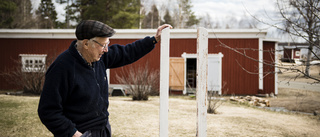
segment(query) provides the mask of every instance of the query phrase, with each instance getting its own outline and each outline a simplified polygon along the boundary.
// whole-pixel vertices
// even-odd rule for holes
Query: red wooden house
[[[277,59],[274,51],[277,47],[277,41],[266,38],[267,31],[255,30],[239,30],[225,29],[223,30],[208,30],[209,34],[209,40],[208,79],[208,90],[213,90],[218,91],[223,94],[252,95],[263,93],[272,93],[277,94],[277,79],[276,68],[270,64],[274,63]],[[6,69],[11,68],[15,66],[14,60],[23,60],[23,66],[29,72],[38,67],[42,63],[48,61],[67,49],[72,41],[76,38],[73,30],[61,30],[57,29],[45,30],[30,30],[2,29],[0,32],[0,53],[0,71],[2,72]],[[170,32],[170,88],[171,93],[186,94],[191,92],[190,88],[195,88],[196,84],[196,60],[197,30],[193,29],[172,29]],[[153,36],[157,30],[147,30],[126,29],[124,30],[116,30],[117,33],[110,39],[111,43],[123,44],[130,43],[138,39],[144,38],[146,36]],[[139,66],[148,62],[150,70],[159,70],[160,66],[160,46],[158,43],[155,49],[149,54],[135,63],[125,67],[125,69],[130,69],[130,67]],[[111,86],[120,85],[115,78],[116,74],[120,74],[121,68],[109,70],[109,81]],[[17,88],[5,81],[5,78],[0,76],[0,90],[11,90]]]
[[[292,62],[292,63],[296,62],[296,63],[302,60],[306,59],[306,55],[304,55],[302,54],[302,50],[307,50],[309,46],[309,44],[307,43],[278,43],[279,49],[283,49],[283,55],[281,59],[282,62]],[[305,56],[305,58],[302,57]]]

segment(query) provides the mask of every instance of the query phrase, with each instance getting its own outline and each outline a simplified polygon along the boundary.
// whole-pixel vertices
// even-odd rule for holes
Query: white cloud
[[[202,16],[207,14],[205,13],[209,13],[212,18],[217,18],[222,19],[228,17],[232,17],[232,16],[238,19],[239,19],[245,14],[249,17],[249,13],[254,15],[258,13],[270,12],[274,11],[274,4],[275,0],[194,0],[192,1],[193,5],[193,11],[194,11],[196,15]]]

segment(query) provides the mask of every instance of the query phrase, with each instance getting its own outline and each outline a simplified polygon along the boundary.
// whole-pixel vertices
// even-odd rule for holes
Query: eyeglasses
[[[109,42],[105,45],[103,45],[95,40],[91,40],[98,44],[102,47],[103,47],[104,50],[110,43],[110,41],[107,41]]]

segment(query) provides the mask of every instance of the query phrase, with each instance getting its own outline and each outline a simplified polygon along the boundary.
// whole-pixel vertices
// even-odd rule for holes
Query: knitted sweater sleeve
[[[55,137],[63,137],[70,136],[74,132],[75,128],[75,124],[70,120],[64,116],[63,111],[63,105],[68,95],[67,95],[70,90],[72,84],[72,80],[73,76],[72,72],[65,71],[68,64],[61,64],[60,62],[56,62],[51,65],[46,74],[46,78],[41,95],[38,108],[38,114],[40,119],[45,126],[53,133]]]
[[[126,46],[116,44],[109,47],[107,52],[102,59],[104,60],[107,69],[108,68],[115,68],[130,64],[138,60],[142,57],[147,54],[154,49],[156,42],[155,38],[153,37],[145,37],[144,39],[138,40],[130,44],[124,45]]]

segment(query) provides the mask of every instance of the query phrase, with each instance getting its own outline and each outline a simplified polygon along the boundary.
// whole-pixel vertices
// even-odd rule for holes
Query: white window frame
[[[300,56],[300,51],[295,51],[295,56],[301,57]]]
[[[47,55],[45,54],[19,54],[19,55],[21,58],[22,68],[22,72],[45,72],[45,68],[46,60]]]

